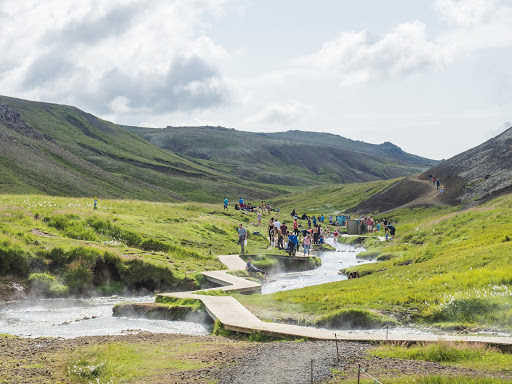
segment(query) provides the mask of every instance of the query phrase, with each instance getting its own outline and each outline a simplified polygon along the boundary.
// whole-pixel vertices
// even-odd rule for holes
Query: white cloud
[[[293,102],[289,103],[276,103],[266,106],[262,111],[247,119],[248,123],[253,124],[280,125],[280,126],[293,124],[306,115],[311,112],[311,107],[297,102]]]
[[[8,0],[0,3],[0,14],[9,14],[0,24],[0,52],[9,52],[9,59],[0,59],[0,83],[3,93],[34,99],[69,103],[99,113],[129,110],[150,110],[154,111],[205,108],[223,103],[228,99],[229,91],[213,62],[228,54],[205,34],[207,27],[202,21],[205,14],[220,14],[225,1],[201,0],[190,2],[159,0],[134,0],[63,2],[59,0],[23,1]],[[20,28],[19,22],[22,18],[31,29]]]
[[[442,19],[449,23],[453,23],[464,26],[472,26],[489,23],[498,16],[499,12],[503,9],[501,6],[504,2],[500,0],[436,0],[435,7]]]
[[[339,74],[344,85],[367,82],[371,80],[386,78],[391,78],[434,70],[442,68],[453,59],[449,52],[445,52],[438,44],[427,36],[425,25],[418,21],[400,24],[391,32],[378,39],[373,39],[368,32],[353,32],[341,34],[337,39],[326,42],[316,54],[300,60],[298,64],[307,64],[322,70],[332,71]]]

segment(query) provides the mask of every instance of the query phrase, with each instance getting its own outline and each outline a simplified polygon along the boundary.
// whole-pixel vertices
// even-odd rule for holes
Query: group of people
[[[303,246],[304,255],[310,255],[311,245],[314,244],[325,244],[325,237],[330,235],[329,230],[325,231],[320,223],[316,224],[316,219],[313,217],[315,223],[313,228],[309,227],[308,229],[303,228],[302,224],[298,223],[297,218],[294,219],[293,226],[293,231],[287,226],[285,222],[281,223],[272,217],[269,222],[268,231],[271,245],[287,251],[291,255],[295,255],[299,248],[301,242]],[[335,240],[336,240],[339,228],[335,231]],[[299,236],[302,235],[302,239],[299,242]],[[287,244],[283,244],[285,240]]]
[[[271,246],[276,247],[289,253],[290,256],[295,256],[302,243],[303,253],[304,256],[310,256],[311,250],[313,244],[324,244],[326,238],[331,236],[329,227],[325,230],[322,228],[325,218],[323,214],[317,217],[304,214],[300,218],[295,209],[291,213],[293,220],[292,228],[287,226],[286,222],[281,223],[279,220],[273,217],[269,220],[268,229],[268,234]],[[396,228],[390,221],[385,218],[382,219],[382,226],[379,221],[375,221],[372,216],[362,217],[360,220],[362,233],[368,233],[379,231],[384,227],[386,239],[395,237]],[[262,200],[261,207],[254,207],[250,204],[245,204],[241,197],[239,201],[235,206],[235,209],[253,211],[257,211],[258,227],[261,223],[261,216],[262,212],[268,214],[274,210],[270,204],[264,205]],[[247,245],[247,230],[240,222],[238,230],[238,243],[241,247],[241,254],[245,254],[245,248]],[[266,272],[253,266],[251,257],[246,264],[246,270],[258,273],[262,273],[266,281],[267,277]],[[332,235],[336,243],[340,232],[340,228],[337,221],[333,221],[333,217],[329,215],[329,224],[337,226]],[[349,274],[349,279],[355,278],[359,278],[358,272]],[[298,222],[299,219],[307,220],[307,228]],[[228,198],[224,199],[224,208],[228,210]]]
[[[243,198],[241,196],[236,204],[235,202],[234,210],[253,212],[257,211],[269,214],[273,211],[279,212],[279,208],[274,209],[272,205],[268,203],[266,205],[262,200],[260,206],[253,205],[252,203],[245,203]],[[224,210],[228,210],[229,206],[229,201],[226,195],[224,201]]]
[[[361,234],[371,233],[373,232],[380,231],[380,225],[379,221],[375,221],[371,215],[367,217],[364,216],[360,218]]]
[[[431,174],[429,174],[429,181],[436,187],[440,194],[444,194],[444,187],[441,183],[440,179],[435,177],[435,175]]]

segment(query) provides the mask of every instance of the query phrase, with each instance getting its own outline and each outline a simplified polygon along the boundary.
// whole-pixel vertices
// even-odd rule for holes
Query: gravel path
[[[340,354],[343,358],[339,367],[337,363],[335,342],[319,342],[282,342],[262,344],[251,350],[251,354],[238,359],[235,366],[222,369],[218,377],[220,384],[275,383],[311,383],[311,363],[313,359],[313,378],[316,383],[332,377],[332,369],[343,367],[343,361],[348,361],[364,354],[369,347],[369,343],[344,342],[339,344]]]

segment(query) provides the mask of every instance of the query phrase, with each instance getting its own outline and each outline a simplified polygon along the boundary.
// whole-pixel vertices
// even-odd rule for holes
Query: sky
[[[150,127],[211,125],[256,132],[275,132],[298,130],[327,132],[371,143],[393,142],[407,152],[434,159],[446,159],[486,141],[512,126],[512,0],[316,0],[78,0],[0,0],[0,95],[72,105],[114,123]]]

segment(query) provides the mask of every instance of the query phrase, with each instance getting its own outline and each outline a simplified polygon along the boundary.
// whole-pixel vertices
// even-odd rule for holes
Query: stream
[[[192,335],[208,335],[211,331],[210,326],[186,321],[153,320],[137,318],[117,317],[112,317],[112,307],[116,304],[127,301],[143,303],[154,302],[154,296],[124,297],[120,296],[85,298],[49,299],[29,299],[21,301],[15,301],[0,305],[0,333],[15,335],[23,337],[55,337],[72,338],[82,336],[114,335],[145,331],[160,333],[180,333]],[[337,248],[333,251],[328,251],[317,254],[322,260],[322,265],[314,270],[273,274],[269,276],[269,282],[262,284],[262,294],[268,294],[280,291],[294,289],[331,282],[346,280],[347,276],[337,273],[340,269],[373,261],[357,259],[356,255],[365,249],[338,243],[329,243]],[[416,334],[421,331],[405,327],[401,332],[412,333]],[[395,328],[392,334],[396,334]]]
[[[315,254],[321,258],[322,264],[321,266],[313,270],[272,274],[269,274],[268,281],[262,285],[262,294],[268,294],[288,290],[295,289],[337,281],[346,280],[347,276],[343,274],[339,274],[340,269],[373,261],[365,259],[357,259],[356,255],[360,252],[364,251],[365,249],[339,243],[327,242],[336,248],[334,251],[326,251]],[[302,255],[302,252],[297,252],[297,255]]]

